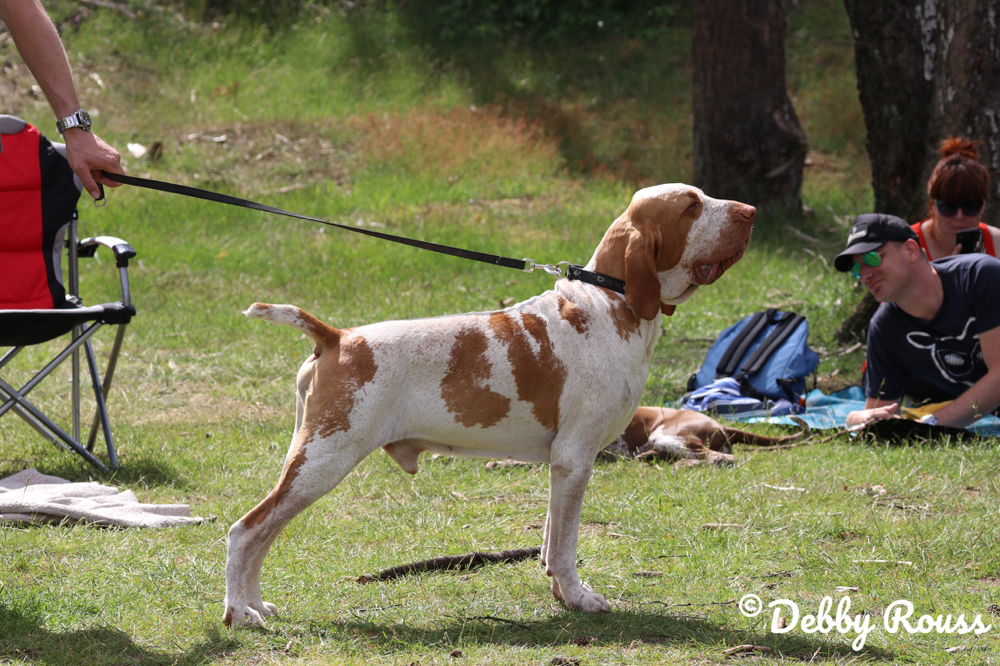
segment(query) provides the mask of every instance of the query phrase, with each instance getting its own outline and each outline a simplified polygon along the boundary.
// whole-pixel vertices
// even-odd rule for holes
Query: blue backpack
[[[816,370],[820,356],[807,346],[809,329],[804,317],[791,312],[783,312],[771,308],[753,314],[724,330],[710,348],[701,369],[690,377],[687,388],[689,393],[724,377],[731,377],[738,383],[741,394],[761,400],[765,398],[786,399],[794,403],[798,401],[798,396],[805,393],[805,378]]]

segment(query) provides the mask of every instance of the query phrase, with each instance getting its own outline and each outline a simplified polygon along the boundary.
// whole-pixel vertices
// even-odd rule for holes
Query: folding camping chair
[[[12,347],[0,359],[0,371],[25,348],[69,335],[69,344],[18,390],[0,376],[0,418],[12,410],[54,445],[76,452],[93,465],[106,471],[107,467],[92,453],[99,424],[102,429],[111,469],[119,466],[105,402],[111,385],[126,326],[136,311],[131,304],[127,271],[128,261],[137,254],[129,244],[115,237],[99,236],[77,241],[77,202],[83,185],[68,166],[64,145],[49,142],[36,128],[13,116],[0,115],[0,347]],[[121,302],[85,307],[78,295],[78,258],[93,257],[100,245],[113,250],[123,292]],[[72,436],[28,400],[28,394],[68,357],[72,365]],[[83,445],[80,438],[80,348],[86,357],[96,408],[87,443]],[[102,384],[90,338],[105,325],[119,326]],[[63,285],[62,248],[68,248],[67,283]]]

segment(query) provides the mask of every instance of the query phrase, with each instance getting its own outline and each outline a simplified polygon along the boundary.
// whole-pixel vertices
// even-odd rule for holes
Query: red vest
[[[996,258],[996,254],[992,237],[990,231],[990,227],[981,221],[978,226],[983,235],[985,253]],[[924,220],[910,226],[918,236],[920,245],[927,254],[929,260],[934,260],[935,258],[931,256],[922,228],[922,223],[929,220]]]
[[[48,309],[61,307],[65,301],[65,292],[61,282],[62,273],[60,259],[67,226],[75,213],[79,192],[74,186],[72,173],[66,160],[36,128],[26,124],[20,132],[3,135],[0,156],[0,309]]]

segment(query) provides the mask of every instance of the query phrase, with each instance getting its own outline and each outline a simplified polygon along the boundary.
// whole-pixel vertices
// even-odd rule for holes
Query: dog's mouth
[[[720,278],[729,268],[743,257],[744,249],[740,249],[737,253],[726,259],[715,262],[709,262],[698,265],[693,269],[694,277],[693,284],[702,285],[710,285]]]

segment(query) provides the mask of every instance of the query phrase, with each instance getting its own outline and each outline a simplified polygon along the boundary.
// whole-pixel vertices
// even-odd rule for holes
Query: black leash
[[[335,223],[247,200],[202,189],[149,179],[102,171],[104,176],[113,180],[130,185],[271,213],[319,223],[397,243],[448,255],[519,270],[530,273],[539,268],[552,275],[580,281],[606,288],[621,294],[625,294],[625,282],[612,277],[586,270],[582,267],[565,262],[554,264],[538,264],[530,258],[518,259],[472,251]],[[94,202],[98,205],[106,198],[101,185],[101,197]],[[564,276],[563,264],[567,268]]]

